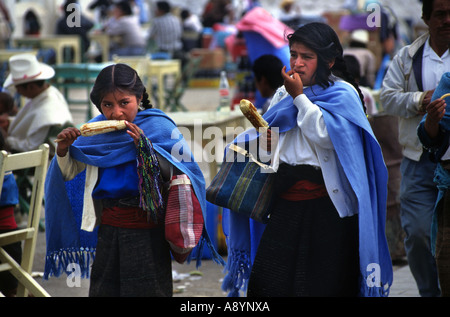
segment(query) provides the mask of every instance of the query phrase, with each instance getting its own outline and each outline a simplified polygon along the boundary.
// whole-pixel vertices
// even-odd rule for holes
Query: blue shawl
[[[94,257],[97,240],[97,228],[92,232],[87,232],[80,229],[83,205],[83,197],[85,177],[85,171],[77,175],[73,180],[65,182],[55,157],[50,164],[45,185],[47,254],[44,275],[44,279],[52,275],[59,276],[69,264],[75,263],[79,265],[82,277],[89,277],[90,259]],[[142,129],[147,138],[151,140],[155,150],[190,178],[195,193],[202,207],[204,219],[206,219],[205,181],[202,172],[194,160],[189,147],[171,118],[158,109],[148,109],[137,113],[134,123]],[[87,137],[79,137],[70,148],[70,153],[75,160],[101,168],[106,168],[129,162],[136,161],[137,151],[134,142],[124,129],[106,134]],[[200,257],[202,246],[206,243],[210,249],[215,261],[223,261],[213,247],[205,226],[197,251],[197,265],[200,265]],[[91,122],[96,121],[107,120],[102,114],[91,120]]]
[[[388,175],[380,147],[373,133],[362,107],[358,94],[349,84],[342,82],[336,82],[331,86],[325,89],[317,85],[305,88],[304,93],[312,102],[321,108],[326,126],[343,171],[342,177],[347,177],[357,199],[357,204],[353,207],[359,214],[360,296],[387,296],[393,279],[392,264],[385,234],[385,226],[387,195],[387,185]],[[264,229],[262,225],[242,216],[232,212],[227,212],[224,216],[228,247],[227,275],[222,286],[224,290],[229,291],[229,296],[239,296],[239,290],[246,288],[255,252],[260,238]],[[297,116],[298,110],[294,104],[292,97],[288,96],[275,105],[265,113],[264,117],[271,127],[278,127],[280,132],[285,132],[293,128],[297,123]]]

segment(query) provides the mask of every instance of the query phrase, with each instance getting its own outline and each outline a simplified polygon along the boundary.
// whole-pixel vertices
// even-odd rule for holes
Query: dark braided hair
[[[358,93],[365,111],[366,109],[364,105],[364,97],[351,73],[347,69],[345,61],[343,57],[343,50],[336,32],[327,24],[319,22],[313,22],[304,25],[296,30],[294,33],[288,35],[287,38],[290,46],[294,43],[300,43],[306,46],[312,50],[317,54],[318,60],[316,72],[313,76],[317,84],[324,88],[334,84],[332,74],[343,79],[353,85],[356,89]],[[329,62],[334,62],[333,66],[329,68]]]
[[[149,96],[144,85],[136,71],[131,67],[125,64],[119,64],[121,63],[108,66],[101,70],[95,81],[94,86],[90,94],[90,99],[102,114],[101,103],[104,97],[104,96],[117,90],[125,91],[134,95],[138,99],[142,98],[140,108],[146,109],[153,108],[149,100]]]

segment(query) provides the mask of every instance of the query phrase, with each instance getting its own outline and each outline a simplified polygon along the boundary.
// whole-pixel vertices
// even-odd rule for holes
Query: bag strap
[[[272,168],[268,165],[260,162],[250,153],[246,150],[240,147],[235,144],[230,144],[228,148],[238,153],[247,157],[264,169],[267,170]]]
[[[186,177],[184,178],[179,178],[173,179],[170,183],[170,184],[169,188],[173,186],[182,185],[190,185],[191,183],[190,179]]]

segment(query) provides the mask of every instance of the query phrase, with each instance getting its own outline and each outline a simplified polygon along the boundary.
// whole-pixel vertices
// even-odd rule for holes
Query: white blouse
[[[351,216],[357,213],[357,199],[342,169],[327,130],[323,117],[322,112],[318,106],[313,104],[303,93],[294,99],[294,104],[298,109],[297,122],[297,126],[290,130],[284,133],[280,133],[278,145],[275,150],[272,166],[275,171],[278,169],[280,163],[286,163],[290,165],[294,165],[305,164],[314,166],[321,169],[327,191],[338,212],[341,217]],[[279,88],[273,98],[269,109],[275,106],[282,99],[289,96],[284,87]]]

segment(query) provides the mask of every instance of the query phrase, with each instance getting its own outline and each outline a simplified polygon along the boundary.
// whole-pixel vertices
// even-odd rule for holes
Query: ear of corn
[[[262,117],[259,113],[256,108],[249,100],[243,99],[240,102],[240,108],[245,117],[246,117],[255,128],[269,128],[268,124]]]
[[[121,130],[126,128],[125,121],[126,120],[106,120],[104,121],[100,121],[83,124],[80,128],[81,135],[84,136],[91,136],[95,135],[114,131]]]

